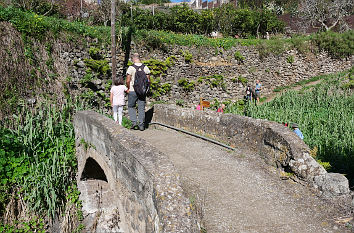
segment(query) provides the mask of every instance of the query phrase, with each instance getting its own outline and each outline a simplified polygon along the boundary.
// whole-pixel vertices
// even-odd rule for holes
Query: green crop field
[[[305,136],[304,140],[312,149],[316,147],[318,151],[316,158],[319,162],[330,162],[329,171],[346,174],[351,181],[351,185],[354,186],[354,96],[352,86],[348,85],[352,82],[353,77],[351,73],[353,73],[353,68],[350,73],[343,73],[326,77],[320,84],[310,87],[304,87],[299,91],[290,90],[271,101],[262,105],[256,106],[252,104],[246,105],[243,110],[239,105],[229,106],[227,110],[230,112],[249,116],[255,118],[266,119],[277,122],[298,123],[301,130]]]

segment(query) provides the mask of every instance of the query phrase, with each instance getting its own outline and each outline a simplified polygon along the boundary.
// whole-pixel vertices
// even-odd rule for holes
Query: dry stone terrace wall
[[[231,114],[223,114],[210,111],[202,111],[183,108],[170,105],[154,105],[154,112],[152,121],[154,121],[189,130],[195,132],[212,136],[237,147],[251,149],[256,152],[266,160],[270,164],[283,168],[289,168],[300,178],[306,181],[311,185],[320,190],[324,195],[329,197],[347,195],[350,193],[348,180],[343,175],[335,173],[329,173],[310,156],[310,149],[299,137],[288,128],[280,124],[265,120],[257,119]]]
[[[80,180],[86,161],[90,158],[96,161],[104,171],[109,185],[115,195],[112,199],[112,202],[119,201],[123,206],[123,210],[120,214],[128,222],[124,223],[129,226],[129,232],[197,232],[197,225],[190,208],[188,198],[184,196],[183,191],[180,185],[179,176],[170,162],[167,157],[148,144],[143,140],[131,135],[128,130],[114,123],[114,121],[97,113],[90,111],[77,112],[74,119],[74,123],[76,138],[78,165],[78,179]]]
[[[211,101],[216,99],[220,101],[229,100],[236,100],[243,97],[245,88],[241,82],[235,81],[241,76],[247,79],[250,85],[254,86],[255,80],[260,79],[263,85],[263,95],[268,94],[276,87],[293,83],[316,75],[333,73],[350,68],[354,61],[354,56],[340,60],[331,58],[324,52],[316,54],[311,53],[304,55],[299,53],[295,50],[290,50],[278,55],[271,55],[260,58],[258,49],[253,46],[243,46],[239,45],[228,50],[208,47],[192,47],[172,45],[167,45],[166,50],[150,50],[143,46],[132,42],[130,53],[139,52],[142,56],[142,60],[154,58],[162,61],[173,55],[177,58],[174,66],[170,67],[165,75],[161,77],[161,83],[170,83],[172,88],[168,94],[162,96],[158,99],[149,98],[149,101],[162,100],[173,103],[177,100],[183,100],[188,105],[195,105],[201,96]],[[96,47],[99,51],[101,58],[111,62],[110,45],[100,43],[95,39],[76,36],[72,37],[64,33],[57,38],[49,37],[42,41],[32,40],[31,49],[38,64],[35,68],[29,64],[29,60],[23,56],[24,51],[22,47],[24,46],[20,33],[9,23],[1,23],[0,28],[4,28],[2,38],[4,49],[5,67],[8,62],[22,61],[22,66],[9,65],[4,77],[5,81],[14,73],[19,74],[11,76],[22,77],[31,80],[35,77],[42,77],[42,92],[58,94],[58,100],[64,100],[68,92],[73,96],[86,96],[98,102],[97,106],[103,107],[108,105],[110,82],[111,78],[109,74],[102,75],[89,81],[84,81],[89,69],[83,60],[90,58],[89,51],[91,47]],[[225,90],[221,86],[213,87],[204,82],[200,83],[196,82],[196,87],[190,91],[186,91],[176,83],[181,78],[197,81],[200,76],[210,76],[219,73],[225,77]],[[119,47],[117,55],[118,60],[117,69],[119,76],[124,76],[124,63],[127,57],[124,51]],[[182,53],[188,51],[192,54],[192,63],[186,62]],[[235,59],[236,50],[244,57],[244,61],[240,62]],[[8,48],[15,46],[20,53],[11,52]],[[293,57],[293,63],[288,62],[289,57]],[[25,97],[32,97],[29,92]]]
[[[147,60],[153,58],[163,61],[170,56],[174,56],[177,58],[175,64],[167,70],[167,74],[161,77],[161,83],[170,83],[172,88],[170,92],[166,95],[161,96],[159,100],[175,103],[177,99],[184,100],[187,105],[194,105],[199,101],[199,97],[203,97],[209,100],[219,99],[220,101],[241,99],[244,94],[245,86],[236,79],[241,76],[247,79],[249,84],[254,88],[255,80],[259,79],[263,86],[263,95],[271,93],[273,89],[280,86],[287,85],[318,75],[338,72],[350,68],[353,64],[354,60],[354,56],[344,59],[332,59],[324,52],[316,54],[311,53],[304,55],[295,50],[290,50],[278,55],[271,54],[266,57],[260,58],[259,51],[253,46],[243,46],[239,45],[228,50],[204,47],[168,46],[167,51],[153,50],[151,51],[140,45],[132,43],[130,54],[137,52],[142,55],[142,60]],[[82,60],[89,57],[88,48],[95,43],[91,41],[85,49],[78,47],[69,51],[63,51],[61,58],[67,63],[74,86],[77,85],[86,73],[86,68]],[[222,74],[225,78],[225,89],[220,86],[212,87],[207,82],[199,83],[197,82],[198,78],[204,76],[210,76],[216,74]],[[178,85],[177,81],[182,78],[186,78],[197,83],[195,88],[190,91],[186,91]],[[124,65],[125,55],[121,50],[117,55],[118,59],[118,69],[119,75],[126,76],[122,73],[125,69]],[[102,46],[101,51],[107,61],[111,59],[109,46]],[[94,84],[97,90],[104,90],[105,80],[95,80]],[[186,62],[181,52],[188,51],[193,55],[193,62]],[[237,61],[234,54],[237,51],[246,59],[242,62]],[[292,63],[289,62],[289,57],[294,59]],[[150,101],[155,100],[150,98]]]

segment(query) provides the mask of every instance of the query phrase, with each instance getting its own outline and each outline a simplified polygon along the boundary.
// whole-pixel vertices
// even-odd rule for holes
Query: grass
[[[0,129],[0,180],[1,184],[0,207],[0,214],[5,215],[7,205],[13,194],[16,193],[16,200],[24,200],[28,209],[26,215],[40,216],[43,219],[53,219],[63,212],[66,204],[72,192],[77,192],[75,177],[77,168],[77,164],[75,152],[75,140],[74,129],[72,123],[72,116],[74,105],[70,103],[59,106],[53,105],[48,101],[33,108],[25,105],[20,107],[15,115],[2,119],[2,126]],[[20,220],[12,222],[14,225],[4,225],[0,222],[0,229],[15,229],[20,230],[21,226],[30,223],[24,223]],[[17,220],[15,215],[13,220]]]
[[[354,185],[354,105],[354,97],[352,89],[343,89],[342,86],[347,78],[348,72],[343,72],[336,75],[321,76],[311,79],[311,82],[320,78],[324,80],[321,83],[311,88],[297,91],[291,90],[269,102],[259,106],[249,105],[244,106],[240,105],[228,106],[227,111],[235,113],[245,115],[255,118],[266,119],[280,123],[285,122],[289,123],[294,122],[298,123],[305,137],[304,140],[311,148],[318,148],[316,159],[326,166],[329,171],[342,173],[346,175],[350,181],[351,185]],[[310,82],[305,80],[302,84]]]

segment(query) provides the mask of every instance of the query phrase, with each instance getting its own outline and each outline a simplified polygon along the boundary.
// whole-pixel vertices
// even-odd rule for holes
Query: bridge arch
[[[77,113],[74,118],[74,125],[76,140],[76,153],[78,160],[78,184],[91,180],[107,183],[107,192],[111,192],[108,199],[112,205],[117,204],[120,219],[125,232],[199,232],[195,216],[189,204],[189,200],[186,196],[180,184],[180,179],[173,165],[168,158],[143,140],[132,135],[129,131],[114,123],[111,119],[92,111],[83,111]],[[108,225],[113,221],[106,221],[101,224]],[[105,232],[114,232],[112,229]],[[93,215],[90,219],[96,219]]]
[[[96,179],[108,182],[107,178],[104,171],[100,165],[91,157],[88,157],[86,161],[81,175],[80,180],[81,181],[89,179]]]

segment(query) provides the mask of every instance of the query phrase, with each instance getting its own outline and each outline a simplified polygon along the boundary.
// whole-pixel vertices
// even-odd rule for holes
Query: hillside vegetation
[[[19,113],[8,118],[1,119],[0,136],[0,212],[1,219],[0,226],[0,232],[45,232],[55,218],[61,219],[67,215],[71,215],[71,222],[65,223],[69,229],[81,228],[78,222],[82,219],[75,179],[77,165],[75,151],[75,139],[72,121],[72,112],[74,107],[71,103],[61,106],[54,106],[47,102],[32,107],[24,105],[18,109]]]
[[[354,97],[353,89],[354,85],[354,67],[349,72],[345,72],[340,74],[326,76],[320,84],[313,86],[307,86],[298,91],[290,90],[271,101],[262,105],[247,104],[243,109],[238,105],[229,106],[228,112],[249,116],[255,118],[266,119],[282,123],[298,123],[300,128],[304,135],[304,140],[312,149],[314,157],[329,171],[346,174],[352,185],[354,185]]]

